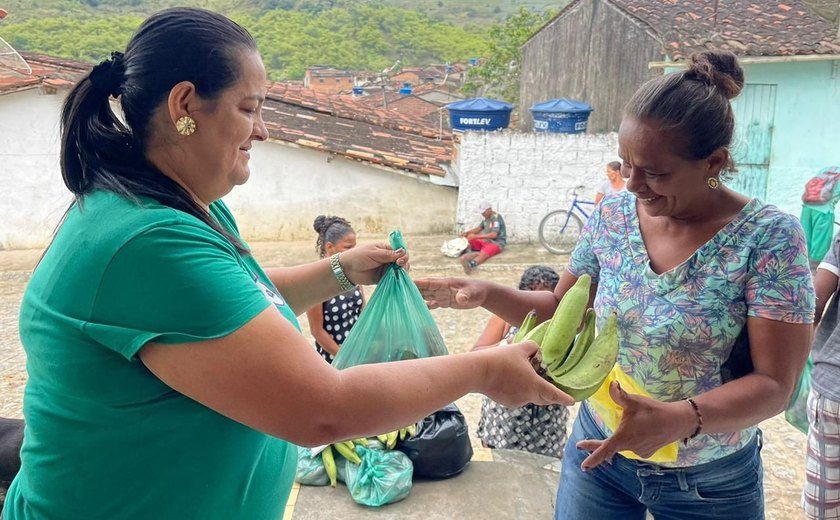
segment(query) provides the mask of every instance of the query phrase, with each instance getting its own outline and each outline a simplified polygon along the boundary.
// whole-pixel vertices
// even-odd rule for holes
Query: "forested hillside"
[[[230,16],[250,30],[258,42],[270,75],[274,79],[300,78],[308,65],[327,64],[350,69],[361,68],[375,70],[389,66],[398,58],[404,66],[463,60],[482,55],[487,47],[486,37],[478,27],[459,27],[433,19],[416,11],[360,3],[352,6],[331,8],[320,12],[273,10],[260,14],[253,12],[228,12]],[[13,13],[0,25],[0,35],[16,48],[70,58],[98,61],[114,49],[121,49],[145,15],[113,14],[96,16],[82,16],[74,12],[49,16],[28,17],[19,21],[14,20]]]
[[[102,59],[112,50],[123,48],[131,34],[145,16],[160,9],[186,3],[219,11],[233,18],[249,29],[257,39],[271,79],[301,79],[307,66],[323,64],[352,69],[380,70],[399,60],[403,66],[462,61],[485,55],[490,45],[490,31],[494,23],[501,23],[519,3],[539,10],[552,3],[539,0],[515,2],[500,0],[301,0],[149,0],[0,0],[0,6],[9,11],[9,15],[0,25],[0,35],[17,49],[91,61]]]
[[[384,5],[423,12],[433,18],[461,25],[468,23],[483,25],[503,21],[522,7],[534,12],[542,12],[561,7],[568,1],[536,0],[191,0],[0,0],[0,5],[10,11],[15,11],[16,17],[52,15],[110,13],[127,14],[138,13],[147,14],[163,8],[181,5],[194,5],[229,14],[235,11],[240,13],[261,14],[273,9],[292,10],[314,13],[322,12],[331,8],[358,5]]]

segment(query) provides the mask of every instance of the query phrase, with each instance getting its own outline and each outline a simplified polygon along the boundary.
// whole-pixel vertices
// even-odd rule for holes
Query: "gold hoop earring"
[[[189,116],[183,116],[175,122],[176,130],[183,136],[189,136],[193,134],[196,130],[196,123],[194,119]]]
[[[711,177],[707,178],[707,184],[710,189],[716,189],[720,186],[720,181],[715,177]]]

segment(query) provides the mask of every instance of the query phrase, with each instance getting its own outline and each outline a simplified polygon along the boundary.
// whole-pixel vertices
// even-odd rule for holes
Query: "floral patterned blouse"
[[[674,401],[704,393],[722,385],[720,366],[728,357],[736,339],[750,316],[791,323],[813,323],[815,299],[802,228],[796,218],[756,199],[750,200],[736,217],[683,263],[662,274],[653,272],[640,231],[635,196],[628,191],[606,196],[587,223],[566,269],[575,276],[588,272],[598,284],[595,306],[600,326],[608,313],[617,312],[619,319],[620,340],[619,365],[655,398],[664,401]],[[755,435],[755,426],[735,433],[701,434],[680,447],[679,457],[674,466],[684,467],[711,461],[733,453],[748,443]],[[611,434],[593,411],[596,420],[607,434]]]

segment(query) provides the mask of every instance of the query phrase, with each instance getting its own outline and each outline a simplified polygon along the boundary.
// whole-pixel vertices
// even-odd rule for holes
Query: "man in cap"
[[[469,274],[491,257],[500,253],[506,245],[506,230],[504,221],[501,215],[493,210],[491,204],[486,201],[481,201],[478,208],[483,218],[482,222],[476,227],[464,232],[462,236],[468,239],[470,251],[461,256],[460,260],[465,272]]]

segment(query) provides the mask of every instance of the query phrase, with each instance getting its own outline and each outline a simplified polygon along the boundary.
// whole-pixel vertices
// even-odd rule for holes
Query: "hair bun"
[[[688,68],[686,75],[691,78],[695,79],[716,88],[728,99],[733,99],[740,93],[744,85],[744,73],[734,54],[727,51],[704,51],[699,53],[695,53],[690,56]]]
[[[324,215],[320,215],[315,218],[313,225],[314,230],[319,233],[321,233],[324,228],[325,227],[327,218]]]

